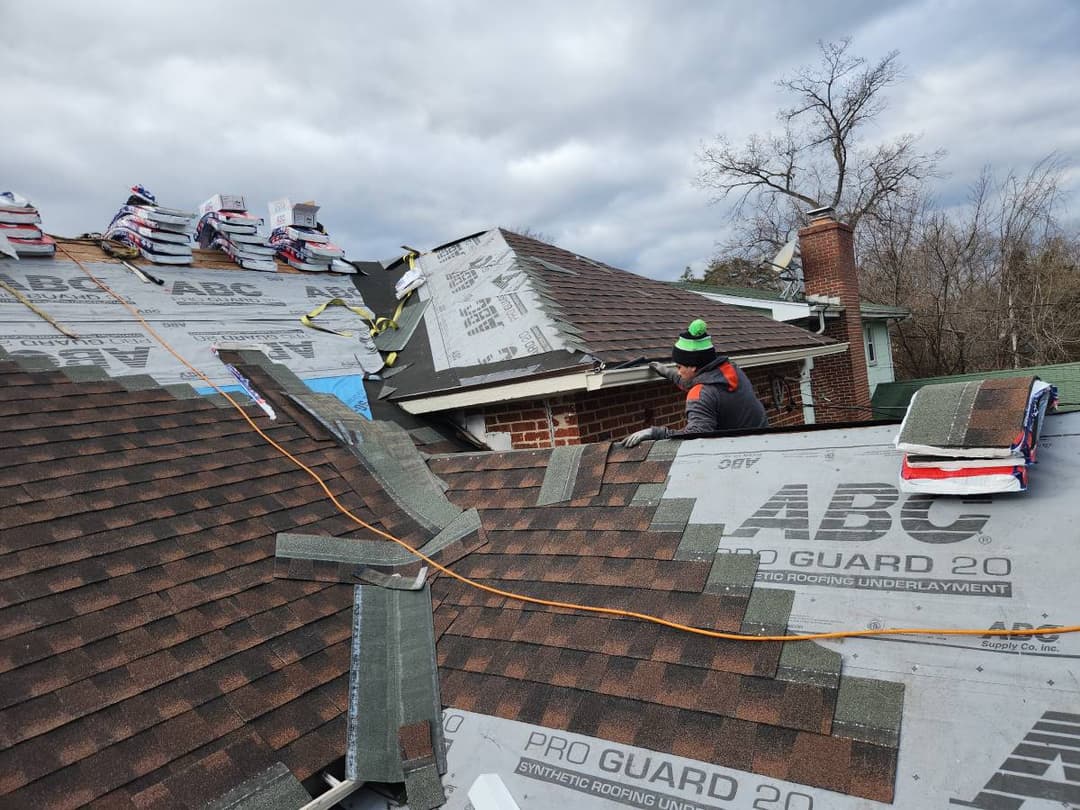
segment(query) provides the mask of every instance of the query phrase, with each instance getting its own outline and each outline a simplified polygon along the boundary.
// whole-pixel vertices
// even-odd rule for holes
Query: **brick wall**
[[[486,433],[508,433],[512,449],[529,449],[621,439],[634,431],[654,424],[679,429],[685,425],[685,394],[669,382],[659,382],[553,397],[546,400],[529,400],[487,406],[481,410],[468,412],[467,417],[483,415]],[[766,407],[771,426],[803,425],[802,402],[798,379],[801,367],[797,362],[783,365],[748,369],[747,373],[758,397]],[[778,407],[773,401],[773,378],[779,378],[781,399]]]
[[[859,305],[860,301],[853,242],[853,232],[850,226],[830,218],[816,221],[799,232],[800,245],[806,294],[838,297],[844,309],[839,318],[828,322],[825,335],[849,344],[847,352],[817,359],[811,377],[816,419],[818,423],[871,419],[870,394]]]

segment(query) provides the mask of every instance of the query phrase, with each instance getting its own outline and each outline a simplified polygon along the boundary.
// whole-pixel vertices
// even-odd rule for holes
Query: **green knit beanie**
[[[704,320],[696,319],[689,324],[687,330],[679,335],[672,352],[672,359],[676,364],[700,368],[706,365],[716,358],[717,354],[707,330],[707,326]]]

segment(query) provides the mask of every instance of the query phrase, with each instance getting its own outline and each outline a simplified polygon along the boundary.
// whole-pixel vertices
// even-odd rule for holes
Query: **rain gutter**
[[[642,365],[628,368],[594,369],[538,379],[531,379],[408,399],[398,399],[394,401],[410,414],[421,414],[462,409],[515,400],[541,399],[560,394],[591,391],[659,381],[657,376],[648,366]],[[740,367],[745,368],[799,361],[848,351],[848,343],[831,343],[824,345],[750,354],[729,355]]]

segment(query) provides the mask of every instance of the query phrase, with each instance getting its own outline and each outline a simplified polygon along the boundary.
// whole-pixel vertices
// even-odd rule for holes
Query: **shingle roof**
[[[75,381],[60,371],[32,372],[0,358],[0,447],[10,461],[0,473],[0,791],[13,806],[68,807],[100,800],[109,806],[173,807],[210,800],[281,762],[303,780],[344,755],[352,587],[335,576],[299,578],[274,567],[279,532],[376,539],[338,513],[309,479],[260,440],[237,413],[197,398],[179,400],[159,389],[127,391],[122,380]],[[717,642],[650,625],[513,603],[439,577],[432,586],[443,704],[634,744],[887,802],[893,793],[896,745],[845,731],[835,710],[844,685],[833,655],[799,669],[779,643]],[[483,546],[455,544],[443,559],[464,575],[531,595],[647,611],[679,621],[749,632],[785,628],[790,601],[782,591],[751,590],[753,571],[703,560],[680,504],[658,500],[673,456],[672,444],[621,450],[595,444],[570,463],[550,451],[442,457],[430,462],[458,509],[479,508]],[[267,370],[250,364],[242,369],[274,402],[280,418],[265,428],[271,437],[318,471],[341,502],[365,520],[418,546],[434,535],[383,488],[389,477],[334,440],[318,420],[294,405]]]
[[[556,728],[883,801],[892,799],[896,746],[840,734],[833,723],[840,684],[837,662],[825,655],[828,665],[809,665],[797,677],[780,663],[788,653],[783,644],[717,641],[627,619],[579,615],[491,596],[442,577],[433,585],[443,700],[448,706]],[[641,611],[673,621],[737,632],[783,631],[787,622],[785,592],[753,587],[753,570],[740,572],[738,555],[724,560],[694,553],[686,533],[688,510],[673,524],[659,519],[669,502],[655,500],[656,486],[663,487],[672,458],[663,445],[598,453],[578,470],[576,491],[563,503],[535,506],[551,469],[552,450],[433,458],[431,468],[448,484],[451,501],[479,509],[487,543],[454,566],[457,572],[488,585],[544,599]],[[790,647],[791,657],[811,658]]]
[[[0,473],[0,628],[0,793],[11,807],[74,807],[103,797],[110,806],[170,807],[213,797],[224,781],[229,788],[279,759],[301,780],[343,754],[351,587],[309,581],[273,579],[275,533],[311,528],[332,535],[364,535],[336,511],[307,477],[258,438],[237,413],[196,397],[182,401],[159,389],[129,391],[113,380],[76,383],[59,371],[29,372],[7,361],[0,363],[0,446],[6,462]],[[327,436],[313,437],[287,417],[267,427],[269,435],[320,472],[345,504],[383,527],[418,541],[425,533],[390,503],[364,501],[382,495],[352,455]],[[215,771],[215,780],[167,781],[188,768]]]
[[[500,229],[497,233],[512,253],[514,274],[524,273],[543,301],[543,321],[564,338],[568,349],[494,360],[469,366],[436,368],[427,328],[401,330],[413,336],[407,342],[394,332],[384,333],[400,340],[391,347],[401,353],[396,365],[402,370],[387,381],[387,397],[397,399],[523,379],[578,372],[599,362],[611,365],[644,359],[655,360],[668,359],[676,337],[697,317],[705,318],[718,351],[736,356],[793,349],[809,349],[835,345],[835,340],[755,313],[707,299],[664,282],[645,278],[540,241]],[[353,278],[365,301],[381,316],[392,317],[399,305],[385,272],[373,271],[370,275]],[[423,314],[425,321],[433,315],[430,307],[424,312],[420,294],[408,299],[397,320],[412,327]],[[460,292],[461,300],[439,301],[449,311],[473,303],[468,290]],[[433,249],[432,256],[454,248],[456,242]]]
[[[717,302],[713,302],[669,284],[640,276],[585,258],[567,250],[504,230],[502,234],[520,259],[538,258],[568,270],[573,274],[546,272],[543,277],[551,296],[559,306],[563,317],[582,331],[581,338],[592,353],[610,364],[643,357],[650,359],[668,358],[675,338],[696,317],[705,318],[717,350],[729,354],[761,352],[829,344],[831,339]]]

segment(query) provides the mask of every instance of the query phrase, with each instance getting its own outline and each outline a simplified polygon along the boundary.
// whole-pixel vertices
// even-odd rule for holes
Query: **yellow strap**
[[[112,257],[120,259],[126,259],[139,258],[141,254],[137,248],[115,240],[109,239],[101,239],[100,246],[103,252]]]
[[[398,321],[407,302],[414,291],[410,290],[400,301],[391,317],[380,317],[371,322],[370,334],[373,338],[380,334],[388,329],[399,329]],[[410,271],[415,268],[415,261],[419,254],[411,251],[402,256],[402,260],[406,262]]]
[[[300,318],[301,324],[309,328],[345,337],[352,337],[354,333],[347,331],[340,331],[314,324],[313,319],[323,313],[328,306],[342,306],[370,323],[374,317],[373,313],[362,307],[353,306],[340,298],[334,298],[318,306],[310,312]]]
[[[410,291],[399,303],[391,317],[380,317],[371,322],[370,335],[374,337],[389,329],[399,329],[398,321],[405,305],[413,291]]]
[[[63,334],[72,339],[78,340],[79,336],[75,333],[64,327],[48,314],[39,308],[28,299],[15,289],[2,280],[0,280],[0,288],[2,288],[37,315]]]

